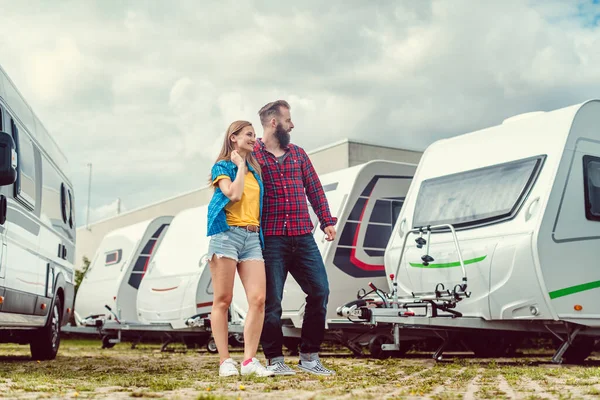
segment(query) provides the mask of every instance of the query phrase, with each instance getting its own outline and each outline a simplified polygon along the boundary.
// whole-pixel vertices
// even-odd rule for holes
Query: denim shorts
[[[240,227],[232,226],[228,230],[211,236],[208,251],[209,261],[215,255],[219,258],[226,257],[240,262],[253,260],[254,261],[264,261],[261,246],[259,232],[252,232]]]

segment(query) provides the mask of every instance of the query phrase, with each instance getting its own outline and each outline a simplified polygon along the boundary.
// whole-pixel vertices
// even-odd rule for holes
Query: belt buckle
[[[259,231],[258,230],[256,226],[251,225],[247,225],[246,228],[247,231],[255,233]]]

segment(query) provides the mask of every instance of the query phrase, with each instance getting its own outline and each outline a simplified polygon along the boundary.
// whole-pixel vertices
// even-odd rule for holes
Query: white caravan
[[[103,239],[79,287],[75,303],[75,321],[80,326],[95,326],[97,321],[110,320],[116,317],[119,321],[136,322],[137,318],[136,301],[139,287],[147,271],[150,260],[159,247],[168,229],[173,217],[169,216],[162,216],[117,229],[108,233]]]
[[[338,218],[336,241],[326,242],[324,233],[319,227],[318,219],[309,203],[309,207],[314,227],[313,232],[327,271],[330,292],[328,304],[327,317],[328,339],[338,340],[357,353],[361,352],[361,344],[368,342],[373,331],[369,331],[367,335],[345,335],[344,331],[353,331],[360,327],[347,320],[341,321],[337,318],[336,309],[343,304],[353,295],[360,296],[371,290],[368,286],[379,287],[387,286],[384,264],[384,251],[416,170],[416,165],[398,162],[377,160],[320,176],[332,215]],[[307,296],[289,273],[285,284],[282,305],[282,318],[286,346],[293,351],[298,343],[303,320]],[[248,307],[240,282],[235,287],[235,305],[242,316],[245,316]]]
[[[0,342],[13,342],[30,345],[32,357],[36,359],[54,359],[60,346],[60,328],[68,322],[73,304],[73,269],[75,249],[75,220],[73,187],[69,179],[67,159],[4,71],[0,69]]]
[[[550,333],[562,342],[553,358],[554,363],[583,361],[593,349],[595,339],[600,336],[600,276],[593,264],[597,259],[600,239],[600,100],[591,101],[550,112],[530,113],[507,119],[500,125],[433,143],[424,153],[386,252],[385,263],[388,275],[393,274],[385,301],[370,301],[366,307],[346,307],[339,314],[366,320],[370,324],[392,323],[395,343],[384,344],[383,349],[396,350],[400,333],[429,328],[450,339],[453,335],[467,342],[475,353],[497,355],[506,350],[511,333],[536,332]],[[440,357],[447,340],[434,355]]]
[[[212,308],[212,291],[210,271],[207,256],[209,239],[206,235],[207,223],[207,205],[180,211],[174,218],[161,246],[157,251],[150,264],[146,278],[141,283],[137,299],[138,317],[140,322],[148,324],[165,323],[170,325],[172,329],[188,328],[186,324],[187,319],[200,314],[204,317],[208,316]]]

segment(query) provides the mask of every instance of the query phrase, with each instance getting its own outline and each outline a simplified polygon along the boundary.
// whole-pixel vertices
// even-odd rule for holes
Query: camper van
[[[30,345],[32,357],[39,360],[55,359],[60,343],[60,328],[69,321],[73,303],[73,269],[75,250],[75,226],[74,193],[69,177],[67,159],[2,68],[0,68],[0,334],[0,342],[12,342]]]
[[[80,285],[75,302],[75,319],[78,326],[95,326],[97,320],[115,320],[133,322],[138,321],[138,314],[136,305],[138,290],[147,272],[149,264],[153,255],[159,247],[171,223],[173,216],[162,216],[111,231],[103,239]]]
[[[332,215],[339,219],[336,226],[337,236],[334,242],[326,242],[324,232],[319,229],[318,219],[308,203],[314,228],[313,232],[327,271],[330,291],[327,316],[328,339],[340,341],[359,354],[363,345],[368,343],[374,331],[369,330],[363,335],[353,334],[351,341],[342,331],[358,329],[350,321],[338,319],[336,309],[347,301],[350,296],[356,296],[372,290],[370,286],[386,288],[387,284],[384,263],[384,253],[394,225],[401,209],[417,165],[390,161],[377,160],[320,176],[320,178]],[[294,350],[299,341],[306,303],[306,295],[292,276],[288,275],[284,288],[282,304],[282,317],[286,347]],[[234,296],[236,308],[244,317],[248,307],[239,278],[237,277]]]
[[[511,341],[529,332],[546,333],[560,341],[552,362],[581,362],[593,351],[595,341],[600,335],[600,276],[594,265],[599,253],[600,233],[600,100],[591,101],[549,112],[534,112],[506,119],[500,125],[436,142],[425,151],[386,250],[385,263],[389,291],[382,302],[373,301],[341,310],[340,314],[357,318],[371,324],[391,324],[395,341],[383,345],[384,349],[396,350],[402,333],[420,329],[433,329],[447,338],[433,357],[439,358],[451,338],[466,342],[477,355],[500,355],[512,345]]]

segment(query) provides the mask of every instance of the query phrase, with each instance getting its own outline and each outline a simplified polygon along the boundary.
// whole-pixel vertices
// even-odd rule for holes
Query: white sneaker
[[[273,376],[275,373],[267,369],[262,365],[258,359],[252,357],[252,361],[245,365],[242,364],[241,369],[241,375],[255,375],[261,377]]]
[[[237,364],[233,359],[229,358],[222,363],[221,364],[219,368],[219,376],[224,377],[232,376],[236,376],[239,375],[238,369],[236,367]]]

